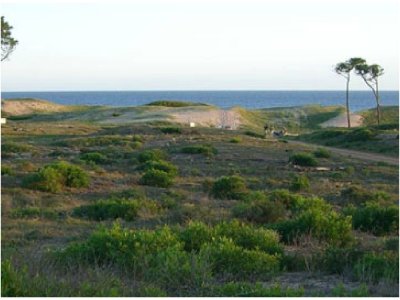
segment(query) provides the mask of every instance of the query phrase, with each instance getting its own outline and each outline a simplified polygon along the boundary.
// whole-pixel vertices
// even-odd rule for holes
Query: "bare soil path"
[[[322,147],[327,149],[333,153],[352,158],[363,160],[378,162],[382,162],[393,165],[399,165],[399,158],[397,157],[392,157],[379,154],[363,152],[354,150],[343,149],[339,148],[323,146],[315,144],[313,144],[297,141],[289,141],[289,143],[294,144],[300,145],[308,147],[315,148]]]

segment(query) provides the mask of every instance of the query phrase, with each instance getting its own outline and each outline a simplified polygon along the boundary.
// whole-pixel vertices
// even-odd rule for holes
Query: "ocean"
[[[224,108],[239,106],[250,109],[280,107],[288,107],[318,104],[325,106],[334,105],[345,105],[345,91],[69,91],[67,92],[62,91],[58,92],[5,92],[1,93],[2,99],[19,98],[34,98],[47,100],[66,105],[96,105],[119,106],[136,106],[145,104],[159,100],[172,100],[198,102],[211,104]],[[350,91],[350,108],[353,112],[375,107],[375,101],[371,91]],[[399,105],[399,91],[380,91],[381,99],[381,105]]]

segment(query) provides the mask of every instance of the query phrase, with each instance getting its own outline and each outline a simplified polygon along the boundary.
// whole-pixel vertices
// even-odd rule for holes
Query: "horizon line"
[[[134,90],[128,89],[106,90],[81,90],[77,89],[78,90],[27,90],[15,91],[17,90],[9,91],[0,91],[2,93],[25,93],[56,92],[253,92],[262,91],[281,92],[336,92],[341,91],[346,92],[342,89],[275,89],[216,89],[212,89],[208,90],[204,89],[170,89],[172,90],[164,89],[140,89]],[[399,92],[399,89],[384,89],[379,92]],[[368,92],[368,89],[362,90],[350,90],[350,92]]]

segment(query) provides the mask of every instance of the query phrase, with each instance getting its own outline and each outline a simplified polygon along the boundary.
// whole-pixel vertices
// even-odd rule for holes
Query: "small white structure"
[[[196,127],[196,126],[195,122],[190,122],[189,125],[191,128]]]
[[[6,124],[6,118],[1,118],[0,124]]]

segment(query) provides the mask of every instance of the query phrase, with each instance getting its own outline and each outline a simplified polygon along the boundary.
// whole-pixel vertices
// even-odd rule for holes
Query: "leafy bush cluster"
[[[351,230],[351,217],[347,217],[340,214],[333,210],[332,206],[322,199],[315,197],[310,198],[295,194],[293,194],[286,190],[277,190],[267,195],[259,192],[248,194],[240,203],[233,207],[233,212],[234,216],[262,224],[267,224],[271,228],[278,231],[283,241],[287,243],[292,243],[304,236],[311,236],[317,240],[326,242],[330,244],[345,244],[351,241],[352,237]]]
[[[307,190],[310,188],[310,183],[308,177],[305,175],[299,175],[293,177],[290,188],[294,191]]]
[[[217,149],[211,145],[194,145],[190,146],[187,146],[182,148],[181,151],[182,153],[189,154],[202,154],[208,157],[210,157],[218,153]]]
[[[171,186],[174,182],[174,180],[178,173],[178,169],[173,164],[163,160],[166,158],[166,154],[162,150],[157,149],[153,150],[148,150],[140,153],[138,157],[138,161],[142,163],[137,169],[140,170],[145,171],[140,179],[140,184],[146,185],[166,188]]]
[[[179,127],[164,127],[160,128],[161,132],[165,134],[180,134],[182,133],[182,129]]]
[[[328,150],[324,148],[319,148],[313,152],[314,156],[318,158],[330,158],[331,156],[331,152]]]
[[[126,199],[113,198],[105,200],[99,200],[92,204],[79,206],[73,210],[73,215],[79,217],[83,217],[92,220],[100,221],[110,219],[115,219],[119,218],[123,219],[127,221],[131,221],[135,220],[138,215],[140,209],[146,208],[155,211],[158,209],[157,206],[149,201],[133,199]]]
[[[65,187],[72,187],[76,188],[87,187],[89,184],[89,176],[84,170],[79,167],[64,161],[60,161],[45,166],[41,168],[33,174],[26,177],[23,182],[23,186],[29,188],[52,192],[56,192],[61,191]]]
[[[76,138],[72,139],[68,139],[60,141],[54,143],[54,145],[65,147],[75,146],[78,147],[97,147],[114,146],[118,146],[129,147],[133,149],[139,148],[142,146],[143,138],[139,135],[129,136],[131,137],[124,136],[102,135],[104,136],[88,137]]]
[[[147,150],[140,152],[137,158],[140,163],[144,163],[150,161],[156,161],[165,160],[167,157],[166,153],[163,151],[159,149],[154,149],[150,150]]]
[[[393,234],[398,234],[399,226],[399,209],[397,205],[386,206],[382,206],[374,202],[370,202],[358,208],[350,206],[345,209],[344,213],[352,217],[353,228],[358,230],[370,232],[376,235]]]
[[[275,202],[270,200],[264,193],[260,192],[253,192],[246,195],[241,202],[234,206],[232,210],[234,216],[238,218],[245,219],[251,222],[262,224],[274,223],[278,221],[284,220],[286,217],[286,210],[284,204],[280,202]]]
[[[382,191],[374,192],[370,190],[357,185],[353,185],[341,191],[341,197],[346,203],[350,203],[358,206],[366,203],[367,202],[373,202],[382,204],[386,203],[390,201],[390,196],[386,193]]]
[[[317,166],[318,164],[317,160],[315,158],[312,154],[306,153],[304,153],[300,152],[302,153],[297,153],[290,156],[288,161],[296,165],[303,166],[308,166],[312,167],[313,166]]]
[[[13,218],[38,218],[51,219],[55,219],[58,217],[58,213],[53,209],[48,208],[30,207],[26,207],[24,208],[18,208],[11,210],[10,215]]]
[[[210,194],[214,197],[218,199],[239,199],[243,197],[246,193],[247,189],[245,181],[242,177],[234,175],[235,176],[225,176],[221,177],[214,182],[212,186]]]
[[[324,252],[320,260],[320,264],[325,271],[338,274],[351,273],[354,277],[354,278],[363,282],[369,282],[376,283],[380,281],[394,282],[398,282],[399,278],[399,258],[397,250],[377,252],[368,252],[352,247],[339,248],[335,247],[329,247]]]
[[[99,164],[105,164],[109,162],[108,158],[105,155],[98,152],[87,152],[89,153],[84,153],[80,155],[80,159],[88,163]]]
[[[1,165],[1,175],[13,175],[14,172],[13,171],[11,167],[7,165]]]
[[[156,283],[159,287],[171,290],[177,289],[183,286],[187,287],[198,288],[210,283],[213,278],[248,279],[248,275],[254,278],[267,278],[279,270],[282,250],[278,235],[269,229],[256,228],[237,222],[220,224],[213,227],[200,223],[190,223],[186,227],[173,229],[167,226],[153,230],[133,230],[123,229],[116,223],[112,229],[101,229],[95,232],[84,242],[73,242],[66,248],[53,253],[59,262],[70,264],[84,263],[115,264],[132,275],[145,281]]]

